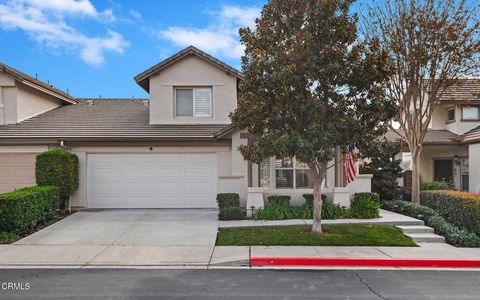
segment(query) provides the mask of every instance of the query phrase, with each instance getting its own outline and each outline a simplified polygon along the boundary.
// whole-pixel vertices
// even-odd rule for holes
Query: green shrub
[[[379,203],[378,194],[372,193],[356,193],[347,214],[351,217],[363,219],[375,218],[379,218],[379,209],[380,205]],[[376,195],[377,197],[373,196]]]
[[[269,201],[265,204],[264,208],[260,209],[255,213],[253,214],[252,219],[257,220],[276,220],[293,219],[297,218],[297,216],[301,207],[294,207],[290,205],[286,199],[273,198],[273,201],[269,199]]]
[[[354,201],[360,198],[368,197],[375,202],[379,204],[380,204],[380,196],[378,193],[370,192],[361,192],[359,193],[355,193],[354,196],[353,203]]]
[[[422,191],[420,197],[420,203],[431,208],[437,212],[449,222],[459,227],[470,231],[480,236],[480,195],[476,194],[456,191]]]
[[[446,242],[457,247],[480,247],[480,237],[474,233],[464,229],[462,229],[450,223],[437,213],[431,208],[415,203],[399,200],[394,201],[384,201],[382,205],[384,208],[399,213],[424,220],[426,225],[434,228],[435,232],[436,233],[445,237]]]
[[[8,232],[0,232],[0,244],[9,244],[14,242],[20,239],[20,236],[14,233]]]
[[[278,202],[278,203],[282,202],[283,203],[289,204],[291,199],[291,196],[287,195],[273,195],[266,198],[268,199],[268,203]]]
[[[434,182],[429,182],[421,183],[420,188],[422,191],[431,190],[455,190],[455,187],[452,182],[446,181],[438,181]]]
[[[219,209],[230,207],[240,207],[239,195],[236,193],[218,193],[216,198],[218,205]]]
[[[304,194],[302,195],[305,200],[305,203],[309,203],[310,205],[314,205],[313,204],[314,197],[313,194]],[[326,202],[327,196],[325,194],[321,194],[321,197],[322,201]]]
[[[273,220],[296,219],[313,219],[313,203],[307,202],[307,201],[301,206],[292,206],[284,199],[279,201],[269,201],[262,210],[261,208],[251,217],[256,220]],[[345,209],[339,205],[330,203],[326,201],[323,201],[322,210],[322,219],[336,219],[345,216]]]
[[[324,200],[322,207],[322,219],[337,219],[341,217],[345,217],[347,214],[347,212],[345,208],[340,206],[339,204],[335,204],[325,201]],[[312,215],[311,219],[313,217],[313,213]]]
[[[79,167],[78,157],[76,155],[61,149],[54,149],[56,150],[51,150],[38,154],[36,158],[35,170],[36,182],[39,185],[52,185],[58,187],[61,201],[60,204],[62,208],[65,208],[70,195],[71,195],[78,189],[79,181],[78,171]]]
[[[58,206],[59,202],[59,191],[57,187],[51,186],[34,186],[13,191],[8,193],[0,194],[0,232],[9,232],[21,235],[30,231],[38,224],[46,222],[53,217]]]
[[[239,207],[225,207],[219,209],[219,220],[240,220],[245,219],[245,211],[243,210]]]

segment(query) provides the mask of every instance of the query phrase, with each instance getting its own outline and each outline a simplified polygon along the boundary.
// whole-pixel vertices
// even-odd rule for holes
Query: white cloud
[[[213,19],[211,24],[205,28],[190,28],[173,26],[159,32],[159,38],[170,40],[176,45],[183,47],[193,45],[209,53],[223,56],[229,58],[239,58],[244,52],[244,47],[240,44],[238,34],[238,29],[245,26],[254,27],[256,18],[260,15],[261,9],[256,7],[223,6],[220,10],[211,12]]]
[[[128,14],[134,18],[134,19],[138,21],[142,21],[142,17],[141,13],[133,9],[129,10]]]
[[[122,53],[129,43],[119,33],[112,31],[108,31],[106,36],[102,37],[93,37],[80,32],[73,27],[67,24],[66,17],[71,15],[80,16],[85,16],[112,20],[114,18],[111,10],[106,10],[102,12],[98,12],[88,0],[82,0],[78,1],[70,0],[51,0],[47,1],[35,0],[12,0],[0,5],[0,27],[7,30],[20,29],[27,33],[29,37],[41,44],[51,48],[67,50],[77,52],[82,60],[89,64],[96,65],[102,64],[105,60],[104,53],[107,51]]]

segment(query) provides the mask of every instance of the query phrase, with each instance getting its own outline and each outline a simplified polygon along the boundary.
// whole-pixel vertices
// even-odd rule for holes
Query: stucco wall
[[[237,78],[228,74],[214,65],[195,56],[190,56],[181,60],[161,71],[158,75],[150,77],[150,124],[207,123],[212,124],[216,123],[225,124],[231,123],[227,115],[234,110],[236,106],[237,96]],[[208,86],[212,87],[212,117],[175,117],[174,96],[174,87],[183,87],[196,87]]]
[[[469,158],[470,156],[469,163],[469,191],[472,192],[476,193],[480,193],[480,143],[476,143],[478,144],[473,144],[469,145]]]
[[[23,120],[45,112],[61,106],[61,103],[54,97],[41,92],[30,87],[19,83],[17,85],[17,123]]]
[[[423,150],[420,157],[420,182],[432,182],[434,179],[434,159],[452,159],[456,155],[460,157],[468,157],[468,149],[466,145],[454,145],[450,146],[444,145],[426,145]],[[452,168],[454,168],[453,173],[454,180],[456,185],[460,187],[460,166],[454,163]],[[472,162],[472,158],[470,158],[470,163]]]

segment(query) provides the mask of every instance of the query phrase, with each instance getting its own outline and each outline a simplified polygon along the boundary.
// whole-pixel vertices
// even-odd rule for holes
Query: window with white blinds
[[[211,116],[212,102],[212,92],[211,88],[195,88],[194,90],[193,88],[194,94],[194,116],[201,117],[207,117]]]
[[[176,107],[175,111],[177,116],[211,117],[212,113],[212,89],[203,87],[201,88],[176,88]]]

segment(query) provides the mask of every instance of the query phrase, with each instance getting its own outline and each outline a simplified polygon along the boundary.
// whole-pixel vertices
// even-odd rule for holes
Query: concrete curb
[[[379,267],[406,268],[480,268],[480,260],[468,260],[446,259],[392,259],[358,258],[329,258],[307,257],[250,257],[250,266],[253,267],[277,266],[284,267],[292,266],[315,267],[370,267],[374,268]]]

